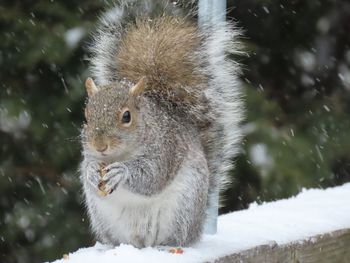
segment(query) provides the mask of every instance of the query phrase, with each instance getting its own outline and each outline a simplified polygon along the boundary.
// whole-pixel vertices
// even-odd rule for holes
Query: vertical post
[[[222,22],[226,20],[226,0],[199,0],[198,7],[198,20],[199,26],[209,26],[218,22]],[[214,189],[210,189],[208,195],[208,201],[207,214],[206,221],[204,227],[204,234],[216,234],[217,230],[217,224],[219,201],[219,186]]]
[[[219,205],[219,188],[217,187],[214,189],[209,190],[208,197],[208,205],[206,213],[206,218],[204,226],[204,233],[213,235],[216,234],[217,230],[218,207]]]
[[[226,20],[226,0],[199,0],[198,7],[198,15],[199,25],[203,25],[204,24],[209,25],[216,22],[221,22]]]

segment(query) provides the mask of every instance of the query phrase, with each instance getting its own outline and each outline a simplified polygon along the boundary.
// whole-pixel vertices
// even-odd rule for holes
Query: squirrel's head
[[[99,159],[108,161],[108,159],[118,160],[129,159],[132,155],[136,153],[143,135],[142,133],[144,124],[142,120],[142,112],[140,112],[140,100],[142,99],[140,95],[144,89],[146,84],[145,78],[142,78],[135,86],[127,82],[118,82],[112,85],[97,87],[91,78],[88,78],[85,84],[88,95],[88,99],[85,110],[86,123],[83,128],[82,135],[84,148],[87,153]]]

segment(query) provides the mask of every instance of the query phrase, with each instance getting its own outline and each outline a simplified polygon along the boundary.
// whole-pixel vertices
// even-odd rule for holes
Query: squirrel
[[[93,38],[90,58],[92,77],[87,79],[85,84],[88,95],[85,110],[86,121],[81,132],[83,156],[80,170],[84,196],[92,230],[99,241],[112,245],[131,244],[138,248],[163,245],[170,246],[190,246],[199,240],[203,231],[203,225],[207,217],[206,210],[209,205],[209,193],[214,189],[225,185],[232,162],[239,149],[239,143],[242,136],[240,125],[244,111],[238,80],[238,65],[226,56],[239,50],[236,40],[240,32],[229,22],[198,26],[195,21],[195,11],[185,12],[172,2],[163,0],[124,1],[101,17],[99,27]]]

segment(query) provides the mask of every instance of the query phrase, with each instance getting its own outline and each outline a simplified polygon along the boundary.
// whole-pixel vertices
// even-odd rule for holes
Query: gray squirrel
[[[228,22],[197,26],[193,10],[186,12],[170,1],[160,0],[124,1],[101,16],[100,24],[91,46],[92,78],[88,78],[85,84],[88,95],[85,111],[86,121],[81,133],[83,152],[80,177],[83,185],[84,195],[92,230],[99,241],[113,245],[124,243],[140,247],[164,245],[173,246],[188,246],[199,241],[207,215],[206,210],[209,204],[208,196],[211,190],[223,186],[227,181],[227,172],[231,167],[233,157],[238,153],[241,136],[240,124],[243,113],[242,97],[237,78],[238,66],[226,56],[238,50],[237,39],[239,32]]]

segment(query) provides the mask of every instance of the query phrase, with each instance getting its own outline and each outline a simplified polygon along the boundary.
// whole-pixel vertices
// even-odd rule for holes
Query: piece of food
[[[106,170],[104,169],[106,166],[106,164],[105,163],[101,163],[99,164],[100,168],[100,175],[102,179],[105,175],[106,173]]]
[[[109,194],[104,191],[98,190],[98,194],[102,197],[104,197],[108,195]]]
[[[68,260],[69,259],[69,255],[67,254],[63,254],[63,258],[64,260]]]
[[[106,188],[106,182],[102,180],[102,179],[105,175],[107,172],[105,169],[106,166],[108,166],[104,163],[101,163],[99,164],[100,168],[99,172],[100,172],[101,179],[99,183],[98,186],[99,192],[98,192],[100,196],[104,197],[113,192],[113,189],[110,189],[107,193]]]
[[[106,182],[101,180],[100,181],[98,185],[99,193],[99,195],[105,197],[103,196],[107,196],[107,195],[112,193],[113,191],[113,189],[110,189],[107,193],[106,188]]]
[[[98,189],[101,191],[105,191],[106,186],[106,182],[101,180],[100,181],[98,185]]]
[[[106,186],[106,182],[104,181],[100,181],[98,185],[99,192],[98,192],[100,196],[104,197],[107,196],[108,193],[105,191]]]
[[[170,253],[175,254],[183,254],[184,252],[182,248],[171,248],[169,251]]]

